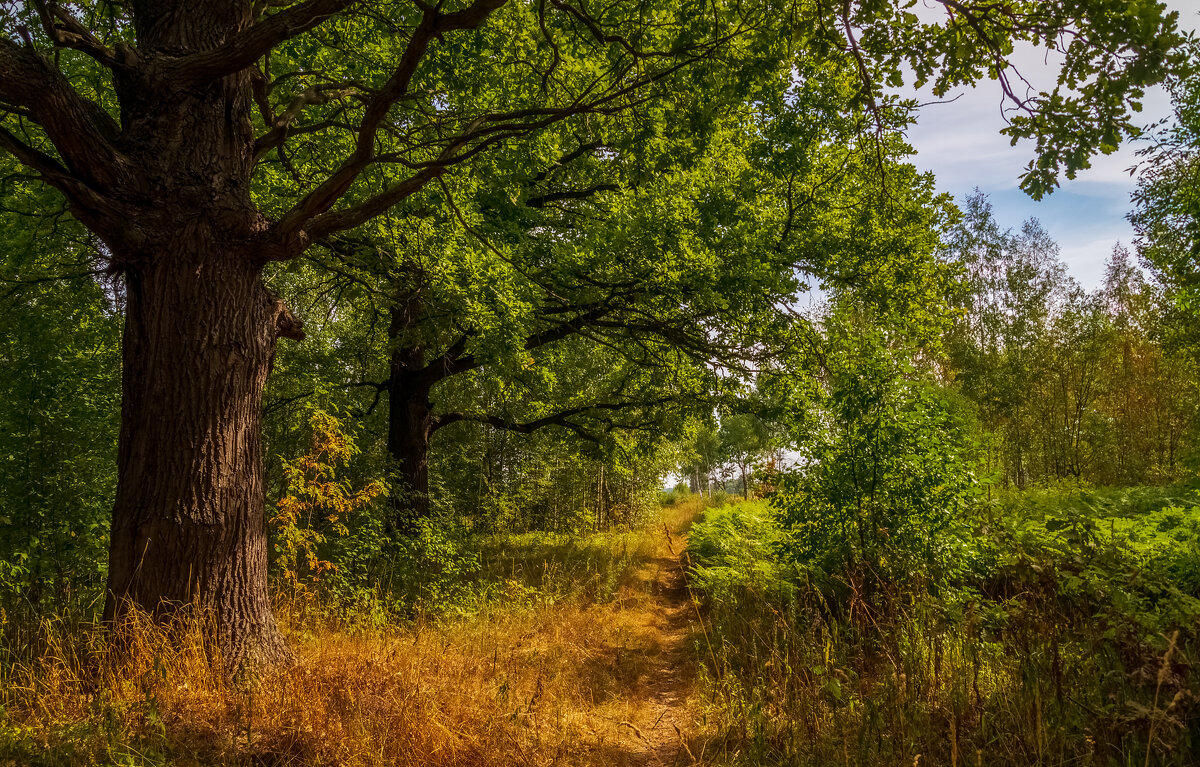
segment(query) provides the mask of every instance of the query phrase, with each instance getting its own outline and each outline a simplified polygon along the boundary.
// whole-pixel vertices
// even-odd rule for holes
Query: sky
[[[997,83],[987,80],[974,89],[964,89],[952,103],[934,103],[921,107],[917,122],[908,130],[908,140],[917,153],[911,160],[918,168],[934,172],[939,190],[953,194],[960,202],[977,187],[990,197],[999,225],[1016,229],[1027,218],[1036,217],[1061,248],[1061,257],[1074,277],[1086,288],[1094,288],[1103,281],[1105,261],[1117,242],[1131,245],[1134,233],[1125,217],[1136,182],[1127,171],[1136,161],[1137,142],[1125,143],[1115,154],[1092,159],[1093,167],[1080,172],[1074,180],[1060,179],[1060,188],[1037,203],[1018,188],[1022,171],[1035,154],[1032,142],[1021,142],[1014,148],[1000,131],[1006,124],[1001,112],[1001,93]],[[1017,67],[1035,86],[1048,88],[1057,72],[1054,64],[1046,61],[1043,52],[1030,51],[1018,52]],[[1137,120],[1150,123],[1170,115],[1170,102],[1164,90],[1148,92]],[[1180,12],[1179,27],[1188,30],[1200,29],[1200,0],[1166,0],[1167,7]],[[936,101],[928,90],[908,92],[923,103]],[[924,5],[933,6],[932,0],[920,0]]]

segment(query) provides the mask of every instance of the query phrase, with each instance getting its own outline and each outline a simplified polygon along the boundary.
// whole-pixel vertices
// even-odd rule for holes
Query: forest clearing
[[[1200,9],[1183,0],[0,0],[0,766],[704,765],[738,767],[1197,767],[1200,758]]]

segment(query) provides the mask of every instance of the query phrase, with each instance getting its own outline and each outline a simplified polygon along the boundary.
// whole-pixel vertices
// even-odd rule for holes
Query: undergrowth
[[[718,731],[709,751],[728,763],[752,765],[913,764],[982,765],[1197,765],[1200,756],[1200,590],[1190,576],[1200,564],[1200,507],[1168,491],[1053,492],[1006,496],[979,512],[970,541],[972,567],[945,583],[916,576],[903,583],[876,583],[859,567],[826,574],[786,556],[788,534],[765,501],[711,510],[691,529],[694,583],[704,591],[713,652],[700,655],[704,711]]]
[[[1197,569],[1200,510],[1186,491],[1056,489],[1001,496],[971,512],[965,562],[940,581],[917,574],[900,583],[872,577],[863,561],[827,571],[796,557],[784,519],[764,500],[706,509],[687,533],[692,632],[683,639],[696,684],[679,696],[677,763],[714,765],[1193,766],[1200,748],[1200,593],[1190,575]],[[0,625],[0,765],[632,765],[654,763],[641,732],[662,717],[650,693],[672,651],[663,645],[655,587],[674,564],[667,535],[657,523],[642,529],[573,536],[538,533],[449,538],[412,555],[449,558],[453,564],[410,575],[408,608],[364,591],[346,602],[328,580],[299,598],[284,583],[277,611],[297,656],[295,665],[253,678],[225,680],[195,618],[164,627],[138,618],[121,632],[121,648],[80,609],[33,621],[21,614]],[[682,497],[662,510],[667,529],[682,532],[703,502]]]

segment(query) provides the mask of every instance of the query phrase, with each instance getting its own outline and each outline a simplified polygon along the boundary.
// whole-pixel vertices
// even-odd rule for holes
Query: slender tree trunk
[[[105,618],[112,622],[134,605],[161,617],[184,605],[198,605],[215,619],[220,649],[230,672],[248,663],[274,663],[290,657],[271,611],[268,595],[261,429],[262,395],[278,335],[300,338],[299,324],[264,287],[252,255],[214,240],[207,232],[182,226],[172,250],[126,271],[127,305],[123,352],[123,394],[118,486],[113,516]]]
[[[398,473],[393,481],[390,499],[393,532],[408,536],[416,534],[420,520],[427,519],[432,512],[429,491],[428,458],[434,420],[429,387],[413,374],[414,358],[418,364],[421,356],[415,350],[403,349],[393,352],[389,388],[389,412],[388,449],[398,468]]]

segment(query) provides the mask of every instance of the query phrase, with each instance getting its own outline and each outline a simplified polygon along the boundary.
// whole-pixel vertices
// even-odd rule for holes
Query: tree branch
[[[290,260],[317,239],[358,226],[409,197],[456,165],[511,137],[525,135],[577,115],[595,113],[615,113],[641,101],[635,97],[621,106],[611,105],[703,58],[735,35],[727,35],[679,53],[679,59],[662,69],[640,76],[622,86],[616,83],[598,95],[592,92],[608,76],[618,81],[629,72],[624,67],[600,76],[569,104],[503,113],[481,115],[470,122],[457,136],[446,139],[438,156],[422,161],[408,161],[400,154],[376,155],[375,138],[391,106],[408,95],[409,84],[432,39],[451,29],[475,29],[494,10],[504,5],[508,0],[476,0],[467,9],[443,15],[435,7],[425,6],[425,15],[412,34],[398,64],[385,86],[370,98],[357,135],[355,149],[330,176],[279,220],[261,251],[268,260]],[[377,162],[394,162],[414,169],[415,174],[361,203],[339,211],[330,211],[368,167]]]
[[[165,74],[182,85],[202,84],[240,71],[250,66],[280,43],[309,31],[341,12],[356,4],[360,0],[306,0],[275,13],[245,29],[217,48],[180,57],[168,65]]]
[[[89,30],[57,3],[44,0],[34,0],[33,4],[37,12],[45,34],[56,47],[73,49],[81,51],[106,67],[115,68],[127,66],[126,60],[115,51],[104,44]],[[125,48],[120,52],[127,57],[132,54],[132,49]]]
[[[603,183],[584,189],[553,192],[536,197],[529,198],[525,204],[530,207],[541,208],[550,203],[562,200],[586,199],[605,191],[615,191],[620,188],[615,184]]]
[[[119,132],[119,126],[100,106],[80,96],[58,70],[50,65],[38,52],[28,45],[23,46],[5,38],[0,38],[0,100],[26,110],[45,132],[59,153],[69,174],[90,186],[96,193],[106,193],[120,186],[127,178],[130,166],[126,159],[115,147],[115,139]]]
[[[53,185],[57,186],[56,181],[70,179],[70,172],[54,158],[23,142],[16,136],[0,126],[0,147],[6,150],[17,160]]]
[[[442,379],[474,369],[485,364],[473,355],[463,354],[468,339],[464,335],[442,356],[432,361],[417,374],[430,385]],[[527,351],[564,339],[579,332],[580,328],[597,320],[613,310],[609,305],[602,305],[527,338],[522,348]]]
[[[359,128],[354,152],[342,162],[338,169],[283,217],[276,228],[285,240],[299,237],[297,245],[301,249],[313,240],[332,233],[357,226],[402,200],[445,171],[443,167],[429,167],[356,208],[334,214],[322,221],[312,221],[313,227],[307,227],[311,220],[331,209],[375,158],[376,135],[390,108],[407,94],[412,79],[432,40],[449,31],[476,28],[495,10],[504,5],[508,0],[475,0],[468,8],[444,15],[434,7],[426,6],[421,21],[413,32],[395,69],[384,86],[371,97]],[[455,154],[460,145],[453,144],[441,154],[447,160]],[[304,238],[299,236],[306,228],[311,229]]]
[[[344,98],[355,93],[356,89],[345,87],[341,84],[326,84],[312,87],[295,96],[280,116],[269,120],[270,129],[255,141],[255,156],[260,157],[267,152],[283,143],[295,130],[291,127],[306,107],[325,104],[332,100]],[[299,130],[304,133],[334,124],[335,120],[328,120],[313,126],[302,126]],[[265,120],[269,112],[261,109]],[[339,112],[345,112],[344,106]]]
[[[570,420],[574,416],[582,415],[594,411],[603,411],[610,412],[658,406],[676,400],[677,396],[670,395],[650,400],[597,403],[568,409],[524,423],[518,423],[492,414],[447,413],[436,416],[432,428],[434,432],[454,422],[466,421],[486,424],[494,428],[518,433],[529,434],[548,426],[554,425],[569,429],[585,439],[595,443],[599,442],[598,438],[586,431],[583,426]],[[622,426],[609,419],[605,419],[606,431]]]
[[[118,240],[117,233],[112,226],[105,226],[113,221],[127,220],[129,212],[122,209],[119,203],[97,192],[84,182],[76,178],[54,158],[25,143],[6,129],[0,127],[0,149],[8,152],[23,165],[36,172],[41,180],[58,190],[64,195],[74,216],[110,242],[110,246]],[[124,237],[133,234],[128,230],[121,230]]]

